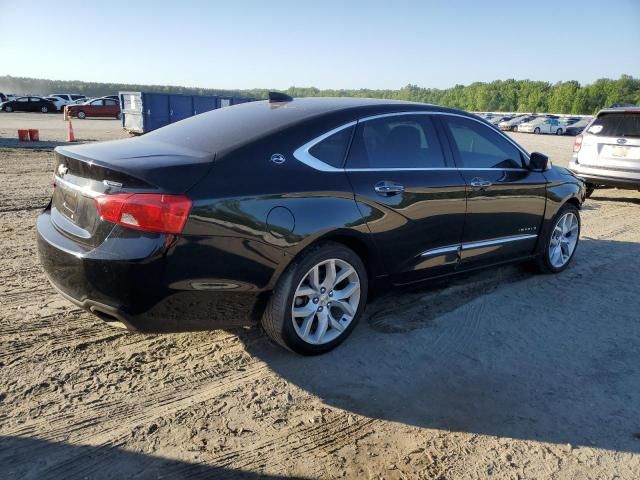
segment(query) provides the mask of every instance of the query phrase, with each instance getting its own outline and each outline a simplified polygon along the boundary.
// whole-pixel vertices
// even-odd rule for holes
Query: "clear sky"
[[[251,1],[75,0],[40,1],[20,0],[0,0],[0,75],[25,76],[54,79],[193,86],[213,88],[286,88],[290,86],[315,86],[319,88],[399,88],[410,83],[425,87],[444,88],[459,84],[510,78],[554,81],[575,79],[585,84],[602,77],[616,78],[624,73],[640,77],[640,0],[532,0],[363,1],[353,0],[280,1],[276,0]]]

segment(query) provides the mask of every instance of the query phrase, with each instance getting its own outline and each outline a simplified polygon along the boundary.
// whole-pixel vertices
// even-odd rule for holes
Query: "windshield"
[[[613,113],[604,113],[599,116],[590,127],[588,132],[594,135],[612,137],[640,137],[640,112],[615,112]]]

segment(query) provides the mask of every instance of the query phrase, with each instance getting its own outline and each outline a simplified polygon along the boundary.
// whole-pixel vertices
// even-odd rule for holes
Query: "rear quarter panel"
[[[274,135],[230,153],[222,152],[212,166],[210,173],[188,194],[194,201],[192,213],[184,231],[185,235],[198,237],[202,243],[213,249],[226,249],[242,260],[250,259],[263,273],[261,282],[252,288],[271,289],[279,275],[297,255],[314,242],[334,236],[351,237],[375,249],[367,235],[368,228],[356,204],[351,186],[344,172],[320,172],[294,158],[293,153],[298,146],[333,127],[329,126],[318,134],[308,127],[305,131],[296,129]],[[285,156],[286,161],[279,165],[271,162],[270,158],[275,152]],[[270,270],[268,281],[264,273],[265,265]]]

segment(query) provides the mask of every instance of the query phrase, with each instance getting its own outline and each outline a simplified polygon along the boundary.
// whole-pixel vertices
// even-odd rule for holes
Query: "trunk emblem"
[[[618,138],[617,141],[618,144],[622,145],[627,143],[627,140],[624,138]]]
[[[62,164],[60,164],[57,169],[57,172],[60,177],[64,176],[67,172],[68,174],[68,168],[66,167]]]
[[[284,155],[277,153],[276,153],[271,156],[271,161],[276,164],[279,165],[285,163],[286,159]]]

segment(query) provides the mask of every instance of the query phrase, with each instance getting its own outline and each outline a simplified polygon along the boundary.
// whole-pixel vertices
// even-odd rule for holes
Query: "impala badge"
[[[279,165],[285,163],[286,159],[284,155],[277,153],[276,153],[271,156],[271,161],[276,164]]]

